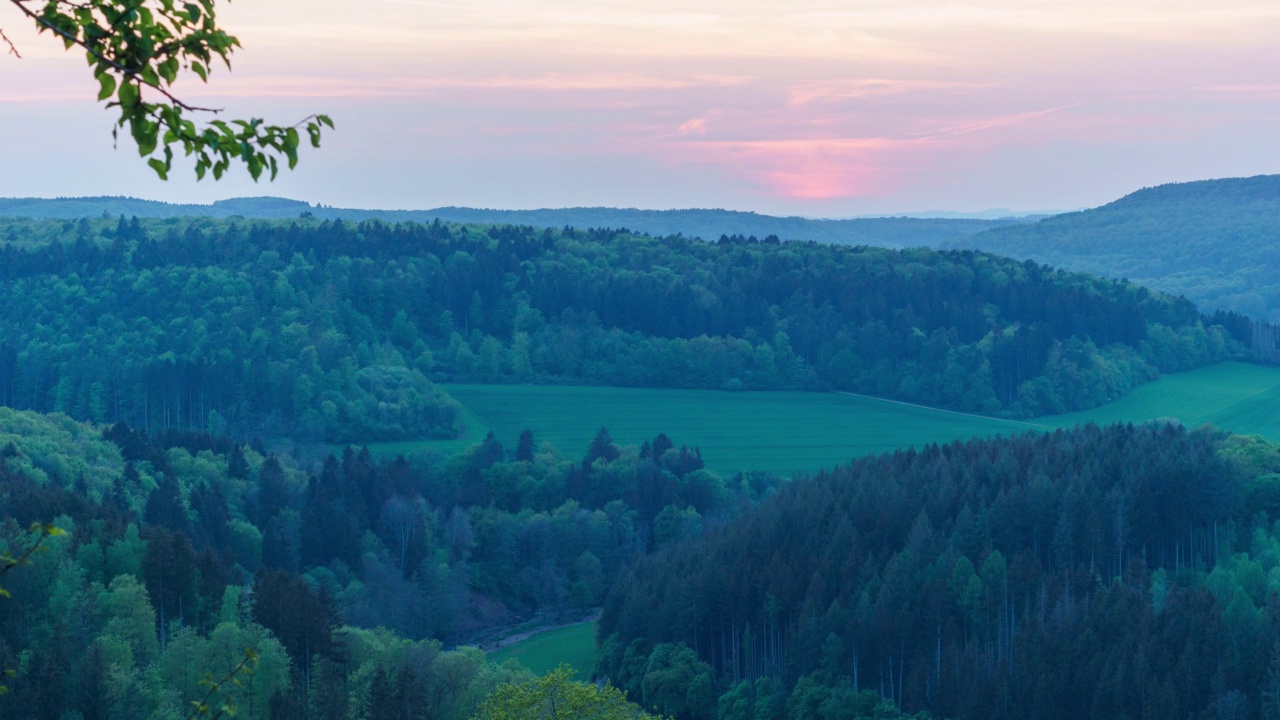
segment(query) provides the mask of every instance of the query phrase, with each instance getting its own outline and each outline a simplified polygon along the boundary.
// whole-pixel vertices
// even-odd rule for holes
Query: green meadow
[[[524,427],[532,430],[538,442],[550,442],[571,458],[583,452],[600,426],[607,427],[617,444],[638,444],[664,431],[677,443],[700,447],[707,467],[727,475],[743,470],[763,470],[788,475],[843,464],[855,457],[930,443],[1064,427],[1081,423],[1141,422],[1156,419],[1174,419],[1193,427],[1209,423],[1223,429],[1280,440],[1280,369],[1240,363],[1222,363],[1187,373],[1171,375],[1141,387],[1116,402],[1086,411],[1020,422],[962,414],[842,393],[741,392],[573,386],[449,385],[444,388],[466,408],[467,436],[456,440],[375,444],[370,448],[381,456],[424,451],[449,455],[466,448],[492,430],[503,443],[512,447]]]
[[[505,444],[514,443],[522,429],[529,428],[538,442],[549,442],[571,457],[583,453],[600,427],[606,427],[617,444],[639,444],[664,431],[675,443],[700,447],[706,466],[727,475],[746,470],[764,470],[786,475],[842,464],[857,456],[957,438],[1022,432],[1035,427],[1028,424],[958,414],[837,393],[776,392],[740,392],[599,387],[454,385],[445,388]]]
[[[1192,428],[1208,424],[1240,434],[1255,434],[1280,442],[1280,368],[1228,362],[1185,373],[1168,375],[1155,382],[1141,386],[1116,402],[1086,411],[1042,418],[1036,422],[1064,427],[1091,421],[1101,424],[1119,422],[1137,422],[1164,418],[1175,419]]]
[[[539,633],[517,643],[489,654],[489,660],[498,663],[514,658],[534,673],[541,675],[553,670],[562,663],[568,664],[578,672],[579,677],[590,677],[596,661],[595,622],[585,622]]]

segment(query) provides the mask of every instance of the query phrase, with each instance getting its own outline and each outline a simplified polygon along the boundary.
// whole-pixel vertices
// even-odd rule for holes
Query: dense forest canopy
[[[1135,281],[1164,292],[1188,297],[1205,311],[1229,310],[1270,322],[1280,321],[1280,286],[1271,270],[1280,265],[1280,175],[1173,184],[1144,189],[1100,208],[1054,216],[1029,225],[1003,228],[947,243],[953,247],[975,248],[1011,257],[1031,259],[1064,268]]]
[[[715,243],[602,230],[333,222],[141,221],[14,221],[0,229],[0,353],[0,404],[102,422],[124,421],[144,429],[186,428],[328,442],[455,436],[460,430],[459,408],[432,381],[579,383],[653,387],[841,389],[982,413],[1029,416],[1097,406],[1164,372],[1188,369],[1229,357],[1247,357],[1253,327],[1241,317],[1200,315],[1190,303],[1142,288],[968,251],[890,250],[724,237]]]
[[[0,665],[16,672],[0,702],[0,718],[55,720],[70,718],[179,718],[199,691],[203,671],[225,673],[253,646],[262,660],[251,681],[235,691],[244,716],[252,718],[418,718],[465,720],[501,682],[524,680],[528,673],[515,665],[493,667],[475,646],[496,629],[537,618],[580,617],[602,602],[616,575],[639,556],[689,537],[760,502],[780,481],[764,474],[723,478],[703,469],[699,453],[660,434],[637,445],[618,446],[603,428],[591,444],[568,456],[526,434],[513,449],[490,437],[458,457],[427,465],[379,461],[356,449],[311,464],[211,433],[171,430],[151,434],[119,424],[97,429],[63,417],[0,408],[0,551],[30,547],[29,524],[49,521],[64,531],[33,564],[4,578],[11,596],[0,601]]]
[[[637,563],[612,591],[598,630],[603,643],[599,669],[621,687],[647,691],[649,662],[658,653],[679,654],[720,689],[719,720],[842,718],[862,692],[896,700],[904,708],[964,719],[1271,718],[1280,710],[1280,567],[1279,453],[1260,441],[1162,425],[1075,429],[1003,440],[957,443],[862,460],[810,479],[793,481],[756,510]],[[680,717],[713,717],[713,704]]]
[[[934,246],[993,228],[1031,221],[1026,218],[989,219],[902,217],[840,219],[836,220],[768,216],[757,213],[709,209],[647,210],[602,207],[529,210],[504,210],[452,207],[423,210],[365,210],[313,205],[300,201],[269,197],[228,199],[207,205],[182,205],[120,197],[91,198],[0,198],[0,217],[75,220],[119,215],[153,218],[241,216],[252,219],[292,219],[304,214],[321,219],[355,221],[380,220],[388,222],[443,222],[526,225],[538,228],[587,227],[626,227],[638,232],[661,236],[674,235],[713,240],[722,235],[777,236],[785,240],[807,240],[852,245],[872,245],[896,248]]]

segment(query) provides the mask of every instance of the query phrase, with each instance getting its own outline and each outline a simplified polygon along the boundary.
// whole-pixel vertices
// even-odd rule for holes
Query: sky
[[[245,195],[276,195],[343,207],[426,208],[448,205],[499,208],[606,206],[653,208],[713,207],[824,217],[897,212],[1066,209],[1099,205],[1143,187],[1168,182],[1280,172],[1280,8],[1275,0],[791,0],[241,0],[219,1],[219,22],[242,41],[231,71],[178,81],[179,96],[223,108],[230,117],[260,116],[283,125],[325,111],[339,124],[319,151],[306,151],[297,172],[254,184],[244,172],[196,183],[188,165],[160,183],[125,141],[113,149],[110,115],[95,102],[96,88],[81,55],[35,33],[8,3],[0,3],[0,26],[24,55],[0,57],[0,196],[128,195],[175,202],[203,202]]]

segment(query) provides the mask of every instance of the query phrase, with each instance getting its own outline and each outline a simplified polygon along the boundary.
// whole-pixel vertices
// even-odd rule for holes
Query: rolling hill
[[[1280,320],[1280,281],[1273,271],[1280,261],[1280,174],[1164,185],[1140,190],[1102,207],[1054,216],[1020,226],[1007,226],[946,243],[951,247],[982,250],[1020,259],[1029,259],[1067,269],[1129,280],[1175,295],[1185,295],[1205,311],[1230,310],[1274,323]]]

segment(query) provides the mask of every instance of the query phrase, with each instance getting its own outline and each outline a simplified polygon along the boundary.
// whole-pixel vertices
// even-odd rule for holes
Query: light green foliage
[[[112,542],[106,551],[106,570],[104,574],[104,582],[109,583],[118,576],[127,574],[137,578],[141,578],[141,569],[146,549],[146,544],[141,538],[137,525],[130,524],[126,530],[123,537]]]
[[[347,627],[342,630],[342,636],[350,663],[357,668],[372,663],[381,665],[385,671],[404,661],[409,654],[422,661],[431,662],[441,653],[441,642],[434,640],[425,640],[416,642],[403,638],[386,628],[366,629]]]
[[[192,113],[220,111],[192,106],[175,95],[172,88],[184,70],[206,82],[215,62],[230,68],[230,56],[241,43],[217,25],[215,0],[195,0],[181,3],[176,0],[45,0],[39,3],[11,0],[40,30],[58,37],[66,48],[81,47],[100,89],[97,99],[118,112],[117,129],[126,128],[142,156],[162,180],[172,168],[175,149],[194,159],[198,179],[210,171],[219,179],[233,163],[243,163],[255,181],[268,169],[274,180],[281,160],[291,169],[297,165],[302,130],[306,132],[313,147],[319,147],[323,127],[334,128],[329,117],[315,114],[290,127],[270,125],[260,119],[213,121],[201,127],[189,118]]]
[[[474,720],[646,720],[655,718],[627,700],[625,694],[617,689],[607,685],[602,688],[592,684],[573,681],[574,671],[565,665],[544,676],[518,684],[503,685],[486,700]]]
[[[287,690],[289,683],[291,660],[281,643],[260,626],[250,624],[242,627],[232,623],[222,623],[210,633],[204,654],[198,665],[214,675],[232,677],[246,656],[246,648],[253,648],[252,673],[226,688],[226,694],[245,717],[267,719],[267,702],[275,692]]]
[[[443,720],[464,720],[477,712],[488,697],[504,685],[515,684],[528,680],[529,676],[526,670],[509,663],[503,666],[494,666],[487,663],[484,654],[476,648],[463,647],[452,651],[441,653],[432,666],[427,682],[427,691],[430,696],[438,699],[437,716]]]
[[[124,463],[118,447],[104,439],[91,425],[75,421],[62,414],[43,414],[0,407],[0,449],[12,447],[11,451],[0,453],[0,462],[8,463],[12,469],[44,482],[54,475],[68,485],[80,478],[85,480],[89,498],[99,502],[110,485],[110,478],[120,476]]]
[[[593,622],[586,622],[543,632],[489,654],[490,662],[500,664],[514,659],[533,672],[539,674],[547,673],[561,666],[571,667],[582,677],[589,675],[595,666],[596,658],[595,627]]]
[[[103,617],[102,633],[114,636],[129,644],[134,659],[142,666],[156,658],[159,649],[156,634],[156,615],[145,587],[133,575],[118,575],[110,584],[98,601]]]

